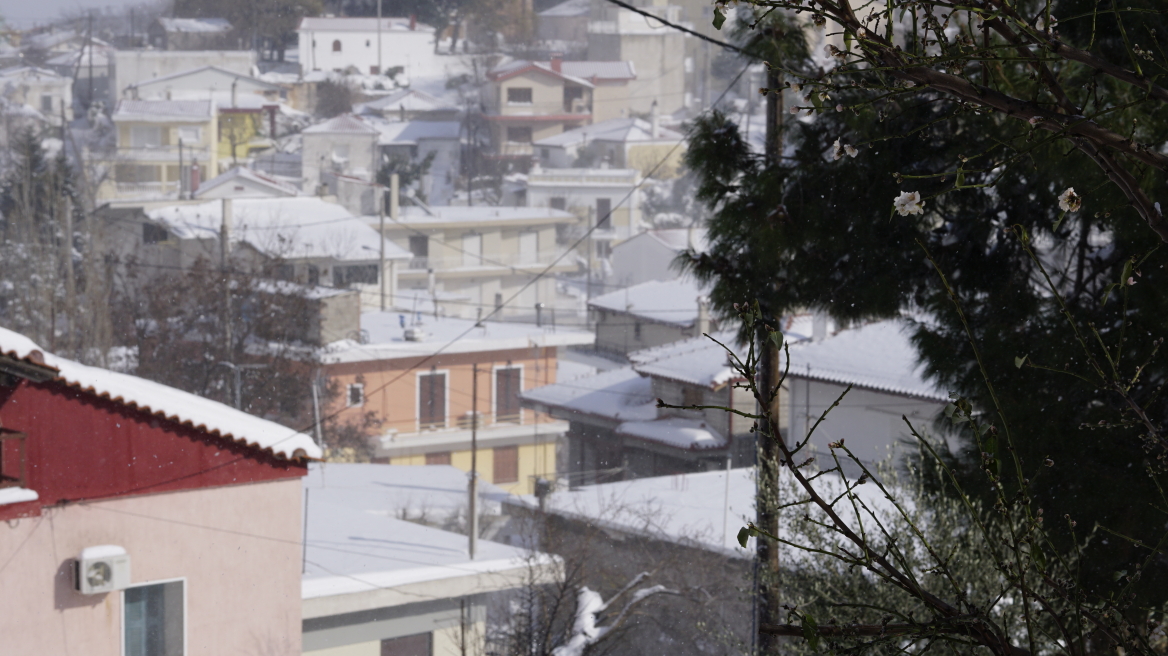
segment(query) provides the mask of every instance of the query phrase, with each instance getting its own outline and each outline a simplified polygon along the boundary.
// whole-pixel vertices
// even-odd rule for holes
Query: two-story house
[[[73,119],[73,100],[71,80],[48,69],[30,66],[17,66],[0,69],[0,97],[10,103],[27,106],[38,112],[47,125],[59,127]]]
[[[117,129],[117,150],[112,166],[112,176],[101,184],[98,193],[99,200],[139,198],[178,198],[181,193],[198,187],[198,180],[213,177],[218,173],[217,116],[213,100],[142,100],[124,99],[119,101],[111,117]]]
[[[385,237],[413,255],[407,265],[398,272],[402,294],[437,300],[440,314],[470,318],[484,316],[498,309],[497,317],[530,318],[537,314],[536,306],[541,303],[550,314],[557,301],[555,274],[576,271],[578,265],[557,244],[557,232],[576,223],[576,217],[565,211],[545,208],[476,206],[408,206],[402,208],[398,222],[385,222]],[[371,225],[377,225],[377,217],[366,217]]]
[[[595,168],[546,168],[541,165],[533,166],[520,192],[524,203],[533,208],[546,208],[569,211],[576,216],[580,235],[585,229],[594,228],[589,239],[596,245],[594,257],[608,258],[612,246],[643,231],[641,207],[641,173],[635,168],[609,168],[603,165]]]
[[[548,62],[515,60],[499,66],[488,72],[487,77],[490,84],[484,88],[484,117],[489,125],[494,154],[498,158],[511,161],[523,168],[534,154],[533,142],[591,122],[593,83],[565,73],[559,59]]]
[[[359,420],[368,412],[381,421],[382,435],[375,441],[375,459],[380,462],[409,465],[446,464],[470,471],[473,446],[477,445],[477,467],[484,480],[511,492],[531,495],[537,478],[555,479],[557,443],[567,426],[542,414],[521,409],[520,392],[556,382],[558,348],[592,343],[592,333],[543,325],[444,318],[408,309],[396,312],[371,312],[361,316],[366,343],[339,343],[322,354],[324,374],[344,391],[337,407],[329,409],[342,422]]]
[[[301,653],[302,478],[307,473],[307,460],[321,458],[321,451],[309,436],[207,399],[140,378],[84,365],[55,356],[19,334],[0,329],[0,560],[0,587],[5,601],[0,623],[5,654],[146,654]]]

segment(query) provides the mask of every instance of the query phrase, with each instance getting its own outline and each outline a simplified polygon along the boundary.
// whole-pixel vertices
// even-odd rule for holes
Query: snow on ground
[[[465,514],[468,503],[468,473],[449,465],[410,466],[406,465],[335,463],[312,463],[303,484],[310,493],[357,510],[379,516],[419,518],[424,515],[426,520],[440,523],[449,518]],[[510,495],[491,483],[479,482],[480,510],[490,515],[499,514],[501,501]]]

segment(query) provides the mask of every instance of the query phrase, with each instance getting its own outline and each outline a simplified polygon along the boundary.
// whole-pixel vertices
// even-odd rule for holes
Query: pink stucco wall
[[[269,656],[300,654],[301,480],[296,479],[157,494],[46,508],[41,516],[0,523],[0,652],[8,656],[121,656],[122,593],[86,596],[72,590],[72,561],[84,547],[108,544],[124,547],[130,556],[133,584],[186,577],[188,656],[258,655]]]

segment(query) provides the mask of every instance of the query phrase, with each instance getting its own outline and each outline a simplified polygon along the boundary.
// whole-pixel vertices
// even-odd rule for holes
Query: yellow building
[[[375,462],[399,465],[451,465],[470,472],[473,446],[481,479],[518,494],[533,494],[536,480],[557,478],[557,447],[568,424],[519,406],[519,392],[557,382],[558,348],[593,343],[592,333],[531,324],[482,322],[427,316],[411,311],[365,312],[360,322],[368,344],[335,345],[324,358],[324,372],[339,395],[325,413],[343,424],[359,422],[371,414],[380,424],[380,435],[374,440]]]
[[[112,116],[117,132],[117,150],[111,165],[111,174],[99,187],[98,200],[144,198],[175,198],[197,187],[198,180],[210,178],[218,174],[218,120],[211,100],[142,100],[124,99],[119,102]]]

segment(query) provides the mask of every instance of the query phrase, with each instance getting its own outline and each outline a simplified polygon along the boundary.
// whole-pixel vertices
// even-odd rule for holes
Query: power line
[[[751,53],[740,47],[714,38],[693,30],[669,21],[643,9],[636,7],[621,0],[607,0],[608,2],[641,15],[657,21],[671,28],[724,48],[737,52],[744,56],[755,59],[762,59],[758,55]]]

